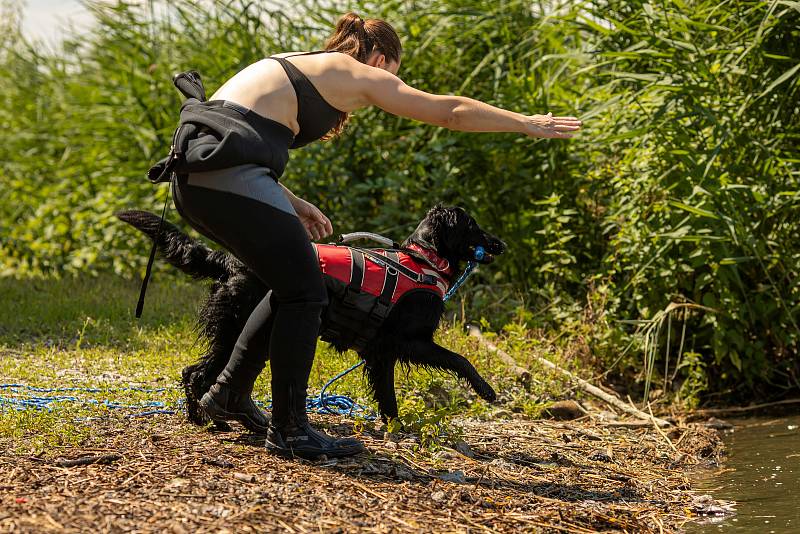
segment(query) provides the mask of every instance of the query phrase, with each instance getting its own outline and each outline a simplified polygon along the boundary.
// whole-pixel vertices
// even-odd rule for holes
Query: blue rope
[[[78,392],[91,393],[108,392],[131,391],[136,391],[148,393],[158,393],[170,390],[179,390],[179,387],[148,388],[135,386],[108,388],[69,387],[44,388],[31,386],[22,384],[0,384],[0,389],[24,389],[29,391],[46,393],[61,392]]]
[[[333,383],[364,364],[364,359],[346,370],[341,372],[326,382],[317,397],[308,397],[306,405],[307,410],[315,411],[322,413],[345,415],[351,416],[355,412],[363,414],[366,419],[371,420],[375,419],[375,415],[366,407],[357,403],[348,396],[332,394],[326,396],[326,391]]]
[[[182,399],[171,405],[161,401],[148,401],[132,404],[127,404],[112,400],[70,395],[33,395],[25,393],[105,393],[127,391],[154,393],[161,393],[172,390],[181,390],[176,387],[168,388],[121,387],[117,388],[77,387],[44,388],[15,383],[11,384],[0,384],[0,390],[8,390],[12,396],[0,396],[0,412],[10,409],[15,411],[36,410],[52,412],[59,405],[68,404],[101,407],[111,410],[130,410],[134,412],[125,415],[130,418],[145,417],[163,414],[170,415],[179,412],[185,403]],[[325,395],[324,391],[332,382],[364,362],[360,363],[329,381],[324,387],[321,396],[308,396],[306,404],[307,410],[320,413],[344,415],[364,414],[364,417],[371,420],[375,417],[368,408],[343,395]],[[271,400],[255,401],[258,406],[271,408]]]
[[[130,417],[139,417],[159,413],[174,414],[183,402],[179,401],[175,409],[171,409],[162,401],[147,401],[136,404],[127,404],[105,399],[82,398],[70,395],[53,395],[49,396],[33,395],[22,396],[24,394],[19,390],[37,393],[62,393],[69,392],[92,393],[103,393],[126,391],[135,391],[149,393],[159,393],[180,388],[148,388],[131,386],[116,388],[70,387],[44,388],[14,383],[16,384],[0,384],[0,390],[9,390],[13,397],[0,396],[0,409],[6,406],[16,411],[23,411],[29,409],[52,411],[55,404],[64,403],[76,403],[85,405],[100,406],[110,409],[137,410],[147,410],[127,415]]]

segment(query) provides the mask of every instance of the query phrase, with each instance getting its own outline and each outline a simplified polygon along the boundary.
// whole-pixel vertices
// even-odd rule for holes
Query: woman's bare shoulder
[[[365,65],[349,55],[341,52],[312,53],[308,52],[296,51],[294,52],[285,52],[273,54],[267,57],[287,58],[291,58],[293,62],[322,65],[326,68],[331,68],[339,70],[357,70]]]
[[[291,52],[284,52],[272,54],[266,57],[282,57],[280,58],[301,54],[305,54],[308,52],[298,51],[295,51]]]

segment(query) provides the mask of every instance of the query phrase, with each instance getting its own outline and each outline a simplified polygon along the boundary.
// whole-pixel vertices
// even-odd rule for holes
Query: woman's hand
[[[315,241],[331,235],[333,232],[331,221],[313,204],[298,197],[290,197],[290,201],[296,212],[300,221],[304,226],[310,238]]]
[[[546,115],[534,115],[526,117],[526,122],[524,132],[527,136],[538,138],[569,138],[574,137],[569,132],[579,131],[583,122],[575,117],[553,117],[551,112]]]
[[[288,199],[295,211],[300,221],[305,228],[311,240],[317,240],[331,235],[333,231],[331,222],[316,206],[298,197],[282,183],[278,184],[284,191]]]

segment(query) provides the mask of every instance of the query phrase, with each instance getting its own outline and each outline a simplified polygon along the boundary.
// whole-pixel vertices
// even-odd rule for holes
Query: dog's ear
[[[428,234],[426,237],[430,242],[438,246],[442,238],[447,232],[447,228],[451,225],[452,221],[450,215],[450,211],[440,203],[438,203],[429,210],[424,220],[426,233]]]
[[[441,217],[446,208],[442,203],[438,203],[431,207],[428,211],[426,215],[426,219],[436,219]]]
[[[458,223],[458,213],[460,208],[450,206],[446,206],[441,203],[436,203],[428,212],[425,219],[428,219],[433,223],[441,227],[446,226],[455,227]]]

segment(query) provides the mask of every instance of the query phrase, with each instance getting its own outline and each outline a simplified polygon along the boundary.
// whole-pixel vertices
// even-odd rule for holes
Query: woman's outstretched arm
[[[388,112],[393,114],[458,131],[487,132],[513,132],[522,133],[532,137],[553,138],[571,138],[572,133],[580,129],[582,122],[574,117],[554,117],[549,113],[545,115],[526,115],[502,109],[468,97],[430,94],[409,86],[393,74],[381,69],[360,64],[354,68],[354,82],[363,100],[363,105],[375,105]]]

